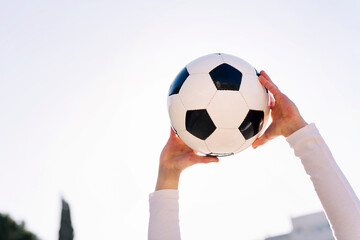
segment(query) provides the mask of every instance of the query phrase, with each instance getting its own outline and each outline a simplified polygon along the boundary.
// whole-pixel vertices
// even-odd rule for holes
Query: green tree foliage
[[[34,234],[30,232],[25,229],[25,224],[26,223],[22,222],[19,224],[17,223],[7,215],[1,214],[0,212],[0,240],[38,240],[38,238]]]

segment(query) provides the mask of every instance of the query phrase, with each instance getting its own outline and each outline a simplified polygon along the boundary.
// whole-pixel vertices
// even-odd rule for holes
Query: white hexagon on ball
[[[242,59],[232,55],[226,54],[221,54],[222,57],[224,61],[224,63],[226,63],[238,69],[243,74],[256,74],[255,68],[249,64],[249,63]]]
[[[249,110],[245,101],[241,94],[237,91],[217,91],[215,95],[207,108],[207,110],[217,128],[233,128],[237,129],[240,125],[247,114]]]
[[[233,153],[238,149],[245,143],[245,139],[242,135],[238,129],[223,129],[217,128],[205,141],[211,153],[213,153],[221,155],[227,155]],[[220,146],[219,142],[223,143]]]
[[[259,135],[261,133],[258,133],[258,134],[247,140],[237,149],[233,152],[236,153],[240,152],[246,149],[252,145],[252,144],[256,139]]]
[[[213,69],[223,63],[223,60],[220,54],[210,54],[212,55],[207,55],[196,59],[189,63],[186,67],[189,73],[189,74],[206,73],[206,74],[210,72]]]
[[[194,74],[188,76],[188,77],[182,86],[179,92],[180,97],[184,106],[188,110],[195,109],[199,109],[206,108],[210,101],[213,97],[217,90],[213,82],[208,74]]]
[[[178,131],[184,130],[186,129],[185,122],[186,110],[183,105],[181,101],[180,96],[177,94],[176,94],[168,97],[168,110],[171,121],[171,123],[174,129],[176,129]]]
[[[178,135],[185,144],[189,146],[196,151],[205,154],[209,154],[211,153],[206,144],[205,141],[202,140],[192,135],[192,134],[185,130],[181,131],[178,131],[177,133]]]
[[[263,110],[265,109],[267,104],[268,104],[269,97],[265,89],[261,84],[258,79],[257,75],[251,74],[245,74],[244,76],[243,74],[243,79],[239,90],[244,99],[246,99],[246,102],[249,108],[249,109],[258,110]]]

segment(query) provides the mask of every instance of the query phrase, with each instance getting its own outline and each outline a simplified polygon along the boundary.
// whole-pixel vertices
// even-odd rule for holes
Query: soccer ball
[[[245,61],[237,57],[231,55],[220,53],[203,56],[196,59],[188,64],[177,76],[170,87],[168,98],[168,110],[172,127],[178,136],[182,139],[184,143],[197,152],[208,155],[219,156],[227,156],[242,151],[251,145],[262,131],[268,119],[269,113],[269,97],[267,89],[262,86],[258,79],[259,75],[254,67]]]

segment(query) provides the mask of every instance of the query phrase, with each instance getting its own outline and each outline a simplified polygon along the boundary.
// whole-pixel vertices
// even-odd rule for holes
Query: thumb
[[[201,163],[205,163],[216,162],[218,163],[219,162],[219,158],[214,156],[204,156],[202,157],[201,158]]]
[[[170,137],[172,138],[176,137],[176,135],[175,131],[171,126],[170,129]]]
[[[275,126],[272,124],[270,124],[270,125],[262,135],[253,142],[252,147],[255,148],[259,146],[263,145],[270,140],[276,137],[274,134]]]
[[[215,162],[219,162],[219,161],[218,157],[212,156],[207,156],[209,155],[203,156],[198,155],[194,152],[195,153],[192,153],[190,158],[192,162],[197,163],[206,163]]]

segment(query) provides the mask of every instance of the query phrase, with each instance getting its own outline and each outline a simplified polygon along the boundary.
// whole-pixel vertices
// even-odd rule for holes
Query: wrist
[[[292,121],[286,126],[288,126],[283,133],[283,136],[287,138],[289,136],[293,133],[309,124],[302,118],[294,121],[293,121]]]
[[[178,187],[180,176],[180,171],[163,167],[159,167],[158,177],[156,185],[155,191],[165,189],[178,189]]]

